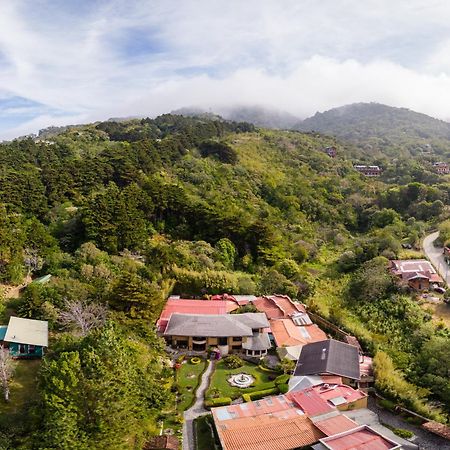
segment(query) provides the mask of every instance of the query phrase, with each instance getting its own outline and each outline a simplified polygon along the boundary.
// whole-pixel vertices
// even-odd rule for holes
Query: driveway
[[[433,244],[439,235],[439,232],[434,232],[424,238],[423,243],[423,249],[427,257],[436,269],[441,277],[442,277],[448,286],[450,286],[450,272],[449,267],[446,262],[443,255],[443,247],[435,247]]]

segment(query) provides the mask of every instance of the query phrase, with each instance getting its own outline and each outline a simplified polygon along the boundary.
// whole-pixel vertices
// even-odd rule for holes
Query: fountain
[[[230,385],[233,386],[241,388],[246,388],[250,386],[254,381],[254,377],[250,375],[244,373],[241,373],[233,375],[227,380]]]

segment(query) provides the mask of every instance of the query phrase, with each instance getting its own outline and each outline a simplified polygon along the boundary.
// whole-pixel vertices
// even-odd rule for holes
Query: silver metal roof
[[[23,344],[36,345],[46,347],[48,346],[48,322],[46,321],[37,320],[14,317],[10,317],[10,319],[4,341],[6,342]]]

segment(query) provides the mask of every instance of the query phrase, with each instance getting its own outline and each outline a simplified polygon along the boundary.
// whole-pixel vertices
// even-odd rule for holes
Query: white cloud
[[[343,104],[360,101],[376,101],[396,106],[404,106],[442,118],[450,118],[450,34],[447,23],[450,12],[450,2],[442,1],[332,0],[245,0],[202,0],[83,2],[45,1],[33,2],[0,0],[0,92],[27,99],[44,105],[40,114],[34,107],[36,118],[11,129],[0,137],[11,137],[20,132],[36,131],[36,127],[130,115],[153,115],[184,106],[196,105],[207,107],[244,103],[272,106],[302,116]],[[147,53],[139,47],[149,45]],[[58,116],[49,114],[53,110],[58,110]]]

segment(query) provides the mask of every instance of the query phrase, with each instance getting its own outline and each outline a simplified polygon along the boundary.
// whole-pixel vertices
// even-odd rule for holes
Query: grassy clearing
[[[11,390],[9,403],[4,402],[3,397],[0,401],[0,416],[7,415],[11,415],[19,413],[24,409],[26,405],[34,400],[37,396],[36,389],[36,381],[37,375],[41,362],[40,360],[19,360],[14,362],[15,370],[10,386]]]
[[[200,377],[206,366],[206,362],[203,358],[200,364],[192,364],[188,358],[187,361],[182,364],[176,375],[176,380],[180,396],[177,408],[180,412],[184,411],[190,407],[193,402],[195,395],[195,391],[200,381]]]
[[[234,399],[240,397],[246,390],[231,386],[227,380],[232,374],[245,373],[251,375],[255,378],[254,386],[256,387],[260,384],[269,382],[269,375],[280,375],[275,372],[267,372],[260,369],[257,365],[246,362],[242,367],[235,369],[230,369],[225,366],[224,361],[219,361],[212,376],[210,386],[206,393],[206,397],[209,398],[217,391],[219,393],[218,397],[230,397]]]
[[[450,305],[445,303],[440,303],[436,304],[432,303],[425,303],[421,305],[425,310],[429,311],[433,315],[433,319],[438,322],[442,321],[448,327],[450,327]]]

